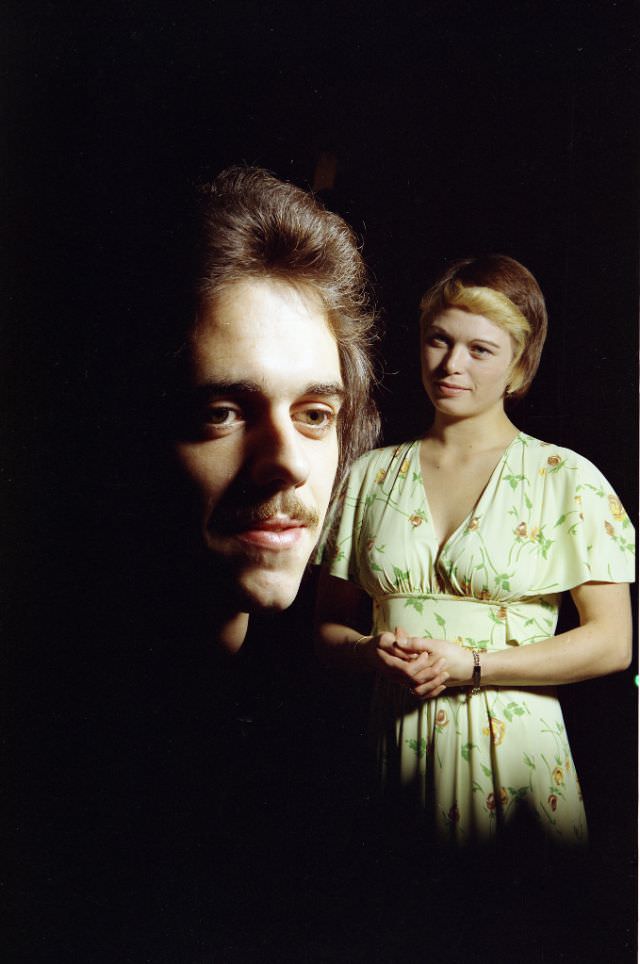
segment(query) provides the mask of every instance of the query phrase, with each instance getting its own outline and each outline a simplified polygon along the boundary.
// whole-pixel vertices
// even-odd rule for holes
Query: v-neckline
[[[435,527],[433,514],[429,503],[421,461],[421,439],[416,440],[416,456],[418,464],[418,472],[422,486],[424,502],[436,547],[436,562],[440,559],[446,549],[463,528],[467,527],[470,521],[477,513],[481,503],[492,484],[494,478],[502,466],[511,448],[517,440],[521,438],[522,432],[518,431],[504,449],[497,461],[476,501],[469,512],[451,534],[440,545]]]

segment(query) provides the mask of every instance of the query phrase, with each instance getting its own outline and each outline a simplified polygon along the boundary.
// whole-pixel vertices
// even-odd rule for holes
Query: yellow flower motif
[[[560,464],[561,460],[560,456],[556,455],[553,455],[548,457],[547,462],[548,465],[553,466]]]
[[[468,531],[474,531],[478,528],[479,524],[479,521],[478,517],[473,517],[468,526]]]
[[[479,598],[484,601],[490,599],[490,594],[489,590],[485,586],[481,591],[479,595]]]
[[[464,644],[464,638],[458,635],[453,640],[454,643],[459,646],[463,646]]]
[[[580,495],[576,495],[574,498],[575,503],[579,506],[582,505],[582,498]]]
[[[543,477],[546,476],[546,468],[542,467],[541,469],[540,467],[538,474]]]
[[[382,484],[384,481],[386,477],[386,470],[379,470],[376,475],[375,480],[376,484]]]
[[[446,711],[443,709],[439,709],[436,715],[435,722],[436,727],[444,727],[448,724],[449,720]]]
[[[527,526],[525,522],[521,522],[514,531],[518,537],[527,537]]]
[[[624,520],[626,513],[620,501],[611,493],[608,497],[608,501],[611,513],[615,521],[619,522]]]
[[[505,723],[497,718],[491,717],[489,719],[489,727],[485,727],[482,732],[486,736],[491,736],[491,740],[494,745],[497,746],[501,745],[504,739],[506,728]]]
[[[552,777],[555,784],[559,786],[564,784],[564,773],[562,767],[558,766],[553,770]]]
[[[548,798],[548,802],[551,809],[554,813],[556,811],[557,807],[558,798],[555,794],[551,794]]]
[[[499,793],[499,802],[502,807],[506,806],[508,799],[508,793],[505,787],[501,787]]]
[[[405,475],[408,473],[410,466],[410,461],[406,459],[405,459],[402,464],[399,470],[399,474],[401,475]]]
[[[615,533],[614,527],[606,520],[604,521],[604,526],[605,530],[609,536],[613,536]]]
[[[502,619],[506,619],[508,614],[507,608],[505,606],[501,606],[498,610],[497,614],[498,618]]]
[[[537,539],[540,529],[536,526],[534,526],[529,534],[529,537],[530,541],[535,542]]]
[[[412,526],[416,527],[422,524],[423,521],[422,517],[416,514],[414,514],[409,517],[409,521]]]

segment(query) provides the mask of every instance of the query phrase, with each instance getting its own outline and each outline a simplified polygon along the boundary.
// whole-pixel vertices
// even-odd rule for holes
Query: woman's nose
[[[452,345],[443,360],[443,366],[448,373],[457,373],[462,371],[464,366],[464,349],[459,345]]]
[[[309,465],[304,448],[304,439],[296,429],[288,413],[282,418],[268,418],[253,427],[254,436],[251,457],[250,473],[253,481],[257,486],[298,487],[305,483],[309,475]]]

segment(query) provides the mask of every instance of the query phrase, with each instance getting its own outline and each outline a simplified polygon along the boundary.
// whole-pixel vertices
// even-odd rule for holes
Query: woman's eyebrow
[[[454,336],[437,326],[432,326],[427,329],[425,333],[425,337],[428,337],[432,335],[436,335],[451,338]],[[498,344],[487,338],[478,336],[468,340],[471,342],[485,344],[497,349],[501,348]]]

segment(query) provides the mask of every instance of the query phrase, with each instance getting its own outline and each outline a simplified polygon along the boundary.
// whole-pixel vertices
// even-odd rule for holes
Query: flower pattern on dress
[[[633,528],[615,493],[598,470],[578,454],[519,433],[506,449],[473,510],[441,548],[437,542],[421,472],[419,442],[369,452],[352,467],[338,515],[333,518],[325,556],[334,575],[351,580],[373,599],[373,633],[401,626],[412,636],[448,639],[466,647],[491,652],[511,646],[527,646],[554,635],[561,593],[587,581],[622,582],[633,581]],[[416,701],[406,689],[381,678],[376,685],[370,732],[377,745],[381,786],[402,787],[424,806],[424,818],[449,841],[471,842],[493,838],[524,806],[536,817],[541,830],[560,843],[573,844],[587,838],[581,793],[559,703],[554,688],[485,688],[472,697],[466,689],[448,690],[434,700]]]
[[[496,746],[500,746],[505,738],[506,726],[504,722],[498,718],[490,717],[489,720],[489,726],[483,729],[483,735],[491,737],[491,742]]]
[[[611,513],[615,521],[622,522],[626,517],[626,513],[619,500],[616,496],[610,494],[608,497],[608,502]]]

